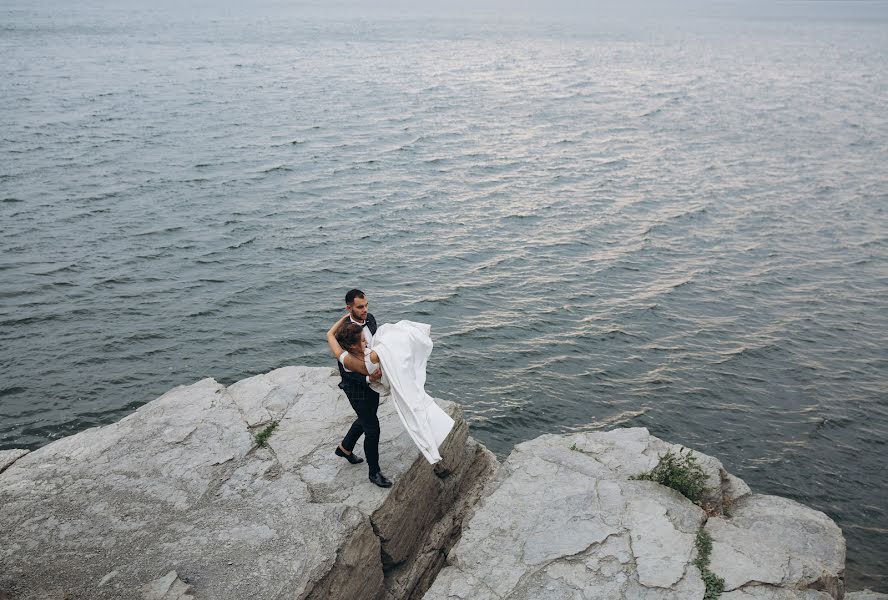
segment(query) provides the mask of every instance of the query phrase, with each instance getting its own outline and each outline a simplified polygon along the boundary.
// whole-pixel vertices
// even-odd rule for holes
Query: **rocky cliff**
[[[381,405],[381,465],[396,485],[388,491],[368,483],[366,465],[352,465],[332,453],[354,416],[331,369],[287,367],[225,387],[210,379],[173,390],[115,424],[83,432],[34,451],[0,451],[0,599],[132,598],[143,600],[381,599],[474,600],[636,599],[707,600],[719,596],[725,600],[826,600],[843,598],[844,539],[838,527],[823,514],[787,499],[756,494],[712,457],[695,455],[707,488],[696,504],[671,488],[635,477],[656,467],[664,454],[683,450],[636,428],[565,436],[548,435],[518,445],[503,465],[471,437],[458,405],[441,403],[457,422],[441,451],[444,460],[433,468],[420,455],[401,426],[391,403]],[[850,600],[886,600],[888,596],[864,592],[844,596]]]
[[[686,450],[651,436],[645,428],[563,436],[547,435],[518,445],[502,466],[448,558],[448,564],[425,596],[426,600],[465,599],[481,600],[512,599],[690,600],[717,597],[720,590],[722,600],[829,600],[841,598],[845,545],[840,529],[825,515],[785,498],[753,494],[745,483],[727,473],[716,459],[701,454],[694,457],[706,479],[707,492],[698,506],[674,490],[654,482],[632,479],[654,468],[667,452],[688,454]]]
[[[0,480],[0,599],[105,598],[243,600],[248,598],[353,599],[421,597],[459,535],[462,521],[496,463],[494,456],[471,438],[458,405],[444,405],[457,422],[442,450],[443,461],[433,468],[420,455],[403,429],[390,402],[381,406],[381,466],[397,483],[388,491],[368,483],[366,464],[352,465],[332,453],[354,416],[332,369],[287,367],[225,387],[210,379],[173,390],[115,424],[76,434],[28,454],[8,453]],[[277,421],[265,447],[258,447],[253,436]]]

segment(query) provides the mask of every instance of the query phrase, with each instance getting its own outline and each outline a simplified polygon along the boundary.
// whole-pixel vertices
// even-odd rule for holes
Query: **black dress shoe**
[[[349,463],[354,464],[358,464],[365,461],[364,459],[355,455],[353,452],[350,454],[345,454],[338,446],[335,450],[335,454],[346,459]]]
[[[387,488],[392,487],[392,482],[384,476],[381,472],[378,472],[369,476],[369,480],[376,485],[380,487]]]

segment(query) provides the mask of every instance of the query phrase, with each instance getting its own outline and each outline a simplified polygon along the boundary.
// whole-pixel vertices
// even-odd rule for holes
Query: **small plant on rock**
[[[689,449],[685,455],[681,451],[674,453],[670,450],[660,457],[658,464],[651,470],[629,478],[635,480],[648,480],[656,482],[671,488],[679,492],[696,504],[700,504],[706,490],[706,476],[693,453]]]
[[[254,439],[257,446],[260,447],[266,447],[268,439],[272,433],[278,425],[279,421],[275,420],[266,427],[261,431],[255,435]]]
[[[711,537],[702,527],[697,534],[695,542],[697,552],[697,556],[693,563],[700,571],[705,587],[705,592],[703,600],[716,600],[724,590],[725,583],[723,578],[719,577],[709,570],[710,557],[712,548],[712,541]]]

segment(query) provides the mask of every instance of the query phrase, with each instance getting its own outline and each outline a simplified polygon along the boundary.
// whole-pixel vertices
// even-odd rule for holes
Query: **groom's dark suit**
[[[370,476],[380,471],[378,453],[380,430],[377,414],[379,402],[379,394],[371,389],[364,376],[360,373],[346,371],[341,363],[337,360],[341,380],[339,387],[344,390],[352,407],[357,415],[357,419],[353,423],[342,442],[342,447],[351,453],[361,435],[365,435],[364,448]],[[376,321],[372,314],[368,314],[364,324],[374,336],[377,329]]]

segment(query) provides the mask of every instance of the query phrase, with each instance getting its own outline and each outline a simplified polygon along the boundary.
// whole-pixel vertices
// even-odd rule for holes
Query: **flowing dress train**
[[[374,335],[372,349],[378,354],[383,371],[383,380],[389,385],[391,397],[397,412],[406,430],[429,463],[434,464],[441,460],[438,449],[453,427],[454,421],[425,391],[426,365],[433,346],[430,334],[430,325],[406,320],[393,324],[382,324]]]

